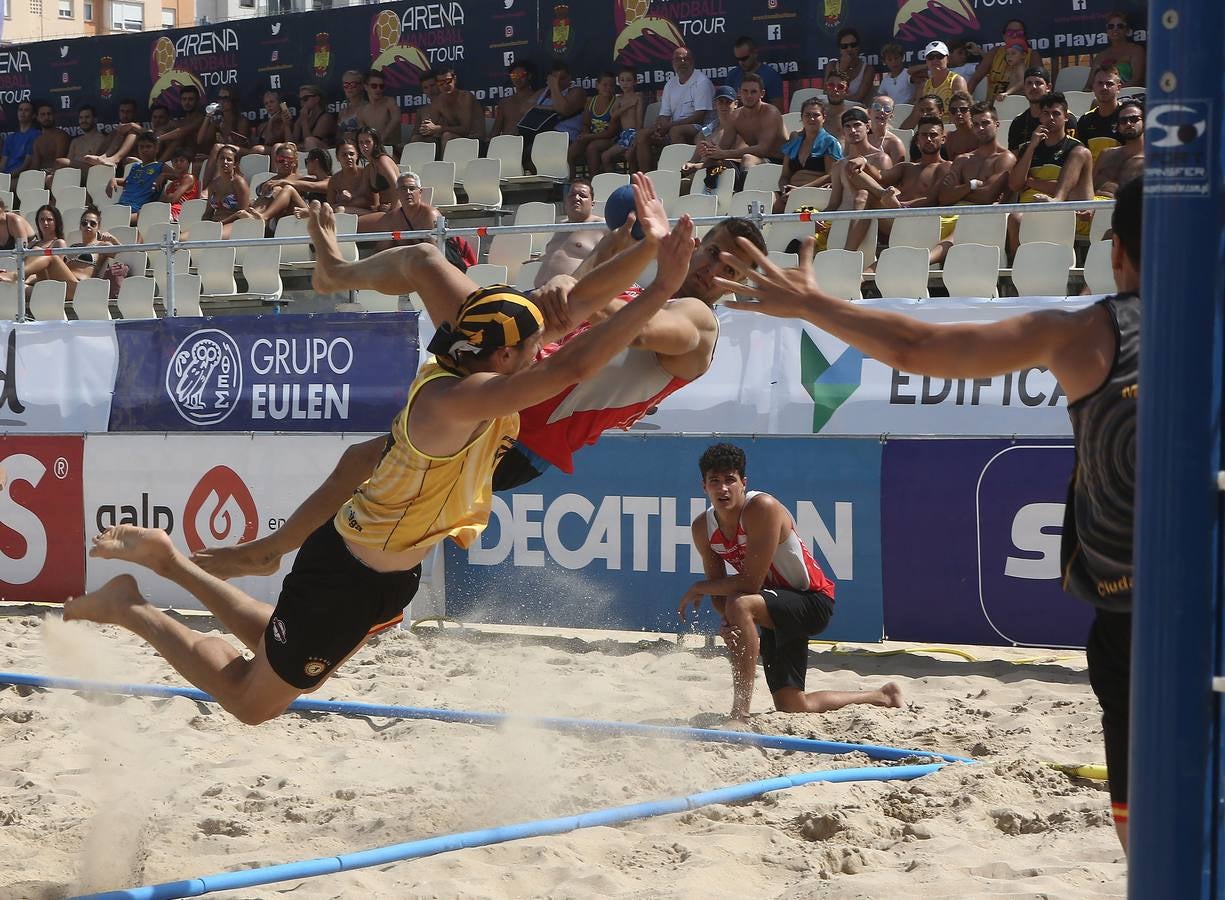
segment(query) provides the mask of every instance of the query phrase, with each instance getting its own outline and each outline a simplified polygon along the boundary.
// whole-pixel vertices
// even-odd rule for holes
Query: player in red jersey
[[[805,691],[809,639],[825,630],[833,612],[835,588],[797,533],[793,519],[780,502],[768,493],[747,490],[745,453],[738,447],[722,442],[706,449],[699,461],[704,491],[712,505],[692,522],[692,539],[702,557],[706,578],[693,584],[681,599],[677,610],[682,621],[691,605],[695,611],[707,594],[724,621],[720,632],[730,649],[733,672],[733,703],[729,719],[743,722],[749,715],[759,652],[768,686],[779,712],[827,712],[858,703],[897,708],[902,706],[901,689],[892,681],[873,691]]]

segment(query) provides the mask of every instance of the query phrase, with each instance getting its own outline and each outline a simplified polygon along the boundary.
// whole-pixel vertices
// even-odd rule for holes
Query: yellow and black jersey
[[[1103,115],[1094,107],[1079,119],[1075,136],[1079,140],[1089,149],[1095,163],[1102,151],[1121,145],[1118,135],[1118,121],[1119,111],[1118,106],[1111,115]]]
[[[1028,178],[1035,178],[1050,181],[1058,181],[1064,164],[1068,156],[1074,148],[1083,146],[1079,140],[1066,136],[1062,141],[1052,147],[1043,142],[1039,145],[1033,156],[1028,174]],[[1045,192],[1027,188],[1021,195],[1020,202],[1033,202],[1036,194]],[[1026,148],[1022,148],[1022,153],[1026,152]]]

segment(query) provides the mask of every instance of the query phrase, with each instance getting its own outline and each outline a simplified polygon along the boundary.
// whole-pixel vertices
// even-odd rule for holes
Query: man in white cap
[[[923,49],[928,71],[928,75],[917,95],[921,96],[932,94],[940,97],[944,105],[944,120],[947,124],[950,120],[948,111],[952,94],[958,91],[968,91],[964,77],[954,73],[948,68],[949,49],[943,41],[932,41]]]

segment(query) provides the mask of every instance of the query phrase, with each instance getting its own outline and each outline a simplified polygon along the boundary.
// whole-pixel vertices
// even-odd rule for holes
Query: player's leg
[[[761,594],[742,594],[725,598],[722,614],[727,626],[722,633],[731,653],[733,670],[733,697],[732,718],[743,718],[749,716],[758,656],[763,650],[763,637],[758,634],[758,625],[772,629],[773,623]],[[765,636],[767,642],[773,638]]]
[[[1112,811],[1117,834],[1125,852],[1128,848],[1128,806],[1131,624],[1131,614],[1097,610],[1086,647],[1090,683],[1102,709],[1102,723]]]
[[[786,686],[772,692],[776,708],[784,712],[809,712],[820,713],[837,710],[851,704],[866,704],[884,707],[898,708],[902,706],[901,688],[895,683],[890,681],[875,691],[816,691],[804,693],[803,686]],[[807,641],[800,645],[802,654],[807,657]]]

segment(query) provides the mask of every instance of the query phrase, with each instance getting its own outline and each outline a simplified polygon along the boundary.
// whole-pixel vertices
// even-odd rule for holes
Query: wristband
[[[980,189],[983,185],[983,181],[976,179],[971,179],[969,183],[971,191]]]

